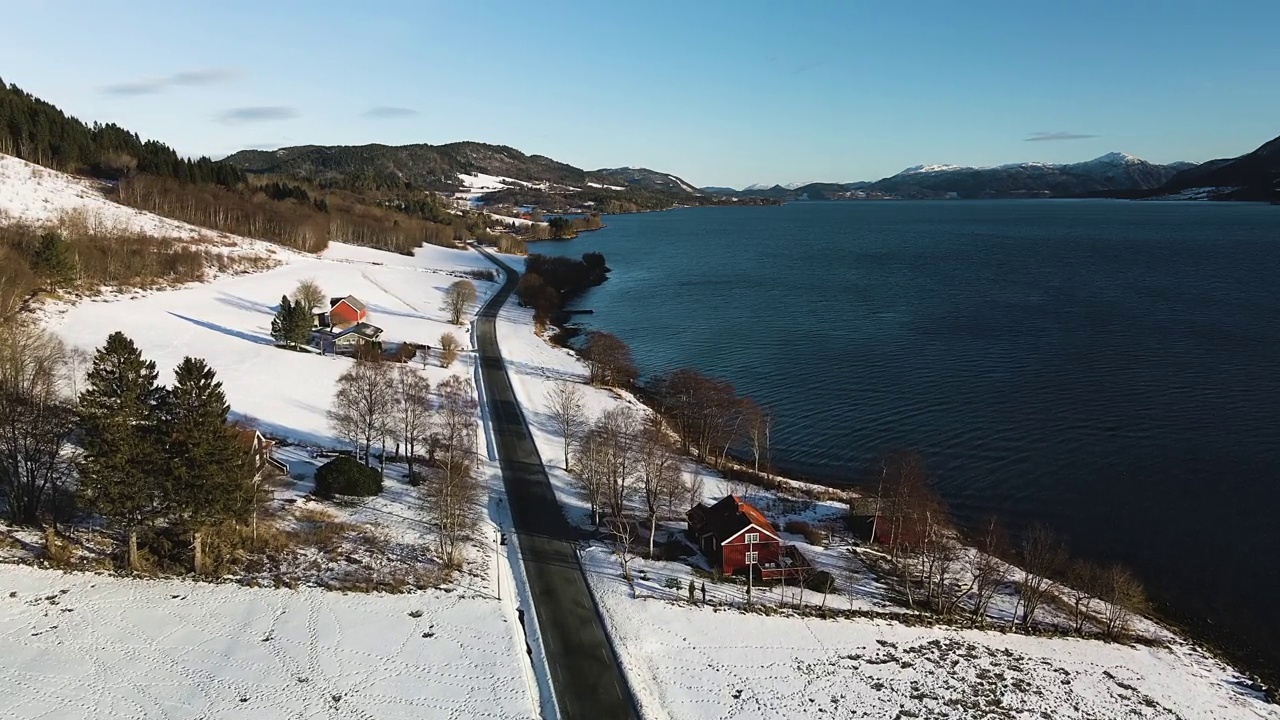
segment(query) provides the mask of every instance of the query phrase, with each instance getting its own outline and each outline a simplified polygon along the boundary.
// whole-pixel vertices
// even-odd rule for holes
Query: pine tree
[[[176,369],[174,385],[164,396],[160,406],[160,416],[166,431],[163,453],[166,459],[162,472],[162,483],[172,522],[195,536],[195,572],[203,572],[200,532],[205,526],[236,518],[246,518],[252,509],[251,476],[249,452],[238,441],[235,430],[227,422],[229,408],[221,384],[204,360],[186,357]]]
[[[70,245],[60,232],[51,231],[41,235],[41,241],[33,259],[35,268],[42,276],[50,280],[56,285],[66,285],[75,281],[78,265],[71,251]]]
[[[155,476],[159,461],[156,409],[163,390],[156,385],[157,374],[154,362],[144,360],[135,344],[120,332],[114,332],[96,353],[86,380],[87,386],[80,398],[84,455],[78,466],[80,477],[79,488],[88,504],[128,534],[127,562],[131,569],[137,569],[137,528],[159,518],[164,508],[162,493]]]
[[[313,322],[313,316],[310,308],[300,302],[296,302],[291,305],[287,315],[287,323],[286,327],[287,339],[294,347],[305,344],[309,337]]]
[[[293,342],[296,313],[287,295],[282,297],[279,308],[272,322],[271,331],[272,338],[280,345],[291,345]]]

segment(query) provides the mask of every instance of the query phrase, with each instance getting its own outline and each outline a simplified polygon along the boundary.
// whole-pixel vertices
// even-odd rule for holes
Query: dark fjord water
[[[962,520],[972,522],[994,512],[1014,525],[1044,519],[1068,537],[1076,554],[1123,561],[1138,570],[1164,612],[1273,674],[1280,663],[1280,389],[1280,208],[1260,205],[1086,201],[796,203],[781,207],[696,209],[608,218],[608,228],[569,242],[537,245],[535,251],[574,255],[601,250],[615,272],[578,304],[595,310],[586,325],[614,332],[630,344],[645,374],[688,365],[726,379],[776,412],[775,461],[786,469],[831,482],[853,481],[867,462],[885,449],[904,448],[921,453],[938,488]]]

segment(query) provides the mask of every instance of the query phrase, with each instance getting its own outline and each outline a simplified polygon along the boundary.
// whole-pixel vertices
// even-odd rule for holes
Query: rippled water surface
[[[785,468],[836,483],[856,479],[862,466],[885,448],[908,448],[922,453],[937,485],[962,519],[972,521],[994,511],[1014,523],[1045,519],[1066,534],[1078,554],[1124,561],[1139,570],[1167,614],[1273,668],[1280,666],[1280,462],[1280,206],[1096,201],[798,203],[768,208],[711,208],[608,217],[608,228],[566,243],[542,244],[535,251],[575,254],[599,249],[615,272],[578,304],[596,311],[585,324],[614,332],[630,344],[645,374],[689,364],[726,379],[776,412],[775,461]]]

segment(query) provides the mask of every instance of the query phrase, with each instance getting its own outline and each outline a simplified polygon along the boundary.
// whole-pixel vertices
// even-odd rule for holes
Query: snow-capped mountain
[[[927,164],[910,167],[895,175],[872,184],[872,188],[883,192],[912,197],[958,196],[968,197],[1071,196],[1114,190],[1138,190],[1159,187],[1180,171],[1192,167],[1192,163],[1154,164],[1122,152],[1113,152],[1087,161],[1072,163],[1025,162],[988,167],[976,167],[945,164]]]
[[[780,184],[774,184],[758,183],[746,186],[742,191],[743,192],[770,190],[777,188],[785,190],[795,190],[812,184],[816,181],[807,181],[803,182],[795,182]]]
[[[948,164],[930,164],[913,166],[905,169],[896,176],[954,172],[959,171],[981,171],[1019,169],[1070,169],[1082,172],[1088,172],[1096,170],[1105,172],[1117,167],[1123,167],[1133,165],[1150,164],[1141,159],[1123,152],[1113,152],[1091,160],[1074,163],[1063,163],[1027,162],[1005,164],[996,166],[964,166]],[[1173,163],[1177,165],[1193,165],[1190,163]]]

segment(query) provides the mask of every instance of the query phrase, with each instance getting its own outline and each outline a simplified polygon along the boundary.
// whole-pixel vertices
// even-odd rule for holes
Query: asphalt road
[[[480,251],[501,267],[506,276],[503,286],[478,313],[476,335],[483,384],[510,509],[551,674],[551,679],[561,717],[565,720],[629,720],[638,717],[633,700],[596,611],[574,545],[577,533],[564,517],[514,393],[496,337],[496,315],[516,287],[519,274],[491,254]]]

